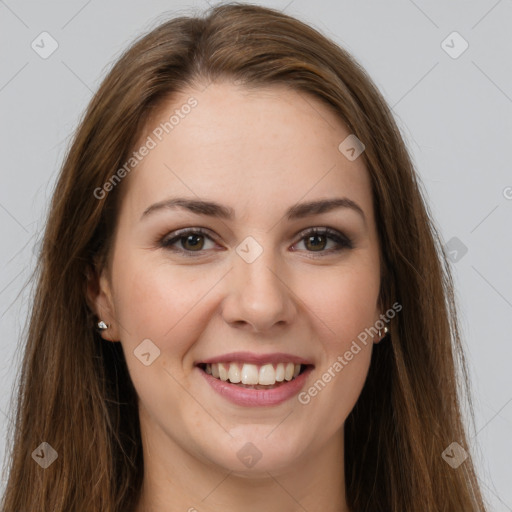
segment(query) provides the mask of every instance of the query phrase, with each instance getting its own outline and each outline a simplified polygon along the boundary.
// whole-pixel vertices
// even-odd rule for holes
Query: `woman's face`
[[[350,159],[338,147],[351,133],[327,107],[312,97],[279,86],[251,91],[226,82],[211,84],[201,92],[195,89],[176,96],[151,119],[137,149],[145,143],[149,149],[121,184],[125,189],[108,273],[102,273],[96,304],[97,315],[111,325],[104,339],[120,340],[138,397],[142,431],[159,450],[150,454],[174,460],[179,456],[248,475],[288,469],[332,448],[339,452],[344,422],[359,396],[368,371],[375,334],[365,345],[358,336],[379,320],[379,252],[369,176],[362,158]],[[311,207],[312,203],[344,199],[339,207]],[[296,368],[304,372],[288,381]]]

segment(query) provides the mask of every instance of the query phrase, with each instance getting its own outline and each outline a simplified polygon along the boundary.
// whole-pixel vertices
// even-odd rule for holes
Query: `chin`
[[[271,428],[266,428],[264,434],[257,435],[251,434],[235,436],[222,452],[202,449],[203,454],[210,452],[210,462],[225,469],[233,474],[242,478],[268,478],[268,473],[286,471],[291,468],[296,467],[297,461],[303,451],[304,443],[290,439],[289,435],[285,443],[282,436],[272,439]]]

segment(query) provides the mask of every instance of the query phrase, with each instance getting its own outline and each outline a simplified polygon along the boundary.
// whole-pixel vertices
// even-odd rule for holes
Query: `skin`
[[[367,375],[374,337],[306,406],[294,398],[272,407],[246,407],[233,404],[212,390],[193,363],[239,349],[256,353],[288,352],[311,360],[315,367],[303,389],[307,390],[339,358],[364,329],[374,325],[383,311],[379,306],[380,258],[369,176],[362,157],[350,162],[337,148],[350,133],[336,115],[316,99],[280,86],[250,91],[227,81],[185,91],[166,103],[149,122],[141,141],[193,95],[199,104],[151,151],[123,182],[124,192],[109,266],[98,273],[97,287],[90,286],[89,297],[99,318],[110,324],[103,339],[121,343],[138,397],[144,457],[144,486],[136,512],[149,511],[327,511],[346,512],[343,431],[345,421],[358,398]],[[140,219],[150,205],[175,196],[215,201],[235,209],[234,221],[200,215],[181,209],[160,209]],[[365,219],[352,209],[342,208],[288,222],[283,212],[295,203],[336,197],[348,197],[362,208]],[[159,245],[159,240],[179,229],[203,227],[210,233],[187,245],[183,238],[172,247],[193,253],[190,258]],[[351,238],[354,247],[332,252],[338,242],[319,236],[319,250],[300,231],[328,226]],[[241,258],[235,248],[250,235],[264,250],[252,264]],[[143,339],[151,339],[161,354],[147,367],[133,354]],[[247,442],[253,443],[263,456],[249,469],[236,456]]]

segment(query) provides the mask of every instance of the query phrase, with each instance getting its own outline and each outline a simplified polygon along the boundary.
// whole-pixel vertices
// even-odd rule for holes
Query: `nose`
[[[292,290],[291,285],[286,278],[287,274],[282,267],[273,257],[270,250],[263,252],[254,262],[248,263],[235,254],[232,271],[227,274],[226,291],[226,296],[223,302],[222,313],[224,320],[233,326],[246,329],[252,332],[263,332],[271,330],[275,326],[283,327],[290,324],[297,313],[296,298]]]

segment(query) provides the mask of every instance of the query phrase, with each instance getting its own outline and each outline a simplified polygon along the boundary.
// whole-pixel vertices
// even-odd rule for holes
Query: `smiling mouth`
[[[245,363],[230,362],[232,363],[201,363],[197,365],[204,372],[214,378],[240,387],[257,390],[272,389],[279,387],[295,379],[313,365],[297,364],[289,362],[284,362],[275,364],[269,363],[261,365]]]

